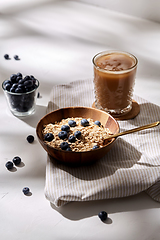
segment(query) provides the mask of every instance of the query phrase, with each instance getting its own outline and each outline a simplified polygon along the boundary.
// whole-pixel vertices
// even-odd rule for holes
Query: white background
[[[71,203],[59,209],[51,205],[44,197],[46,154],[39,144],[35,132],[36,125],[41,117],[45,114],[52,87],[56,84],[63,84],[82,79],[93,78],[92,58],[97,53],[104,50],[115,49],[130,52],[136,56],[139,62],[136,80],[135,93],[153,103],[160,105],[160,46],[159,1],[121,1],[86,1],[94,4],[88,4],[77,1],[26,0],[0,0],[0,81],[7,80],[12,73],[21,72],[25,75],[34,75],[40,82],[39,90],[42,97],[37,100],[37,110],[35,115],[24,119],[14,117],[9,111],[1,88],[0,91],[0,213],[0,239],[9,240],[34,240],[53,239],[57,240],[66,239],[83,239],[135,240],[143,240],[160,239],[160,205],[144,193],[134,196],[122,199],[107,200],[82,203]],[[16,154],[22,158],[23,165],[12,172],[7,171],[4,165],[7,160],[11,160]],[[102,209],[107,211],[109,215],[108,223],[104,224],[96,217]],[[27,197],[22,194],[22,188],[26,186],[30,187],[32,195]],[[28,134],[34,134],[35,141],[31,146],[25,141]],[[3,56],[8,53],[12,59],[6,61]],[[15,61],[13,57],[17,53],[21,61]]]

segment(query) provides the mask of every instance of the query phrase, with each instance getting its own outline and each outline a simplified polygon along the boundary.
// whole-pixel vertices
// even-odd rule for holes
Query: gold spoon
[[[160,123],[160,121],[155,122],[150,124],[144,125],[143,126],[132,129],[122,132],[108,136],[104,141],[104,145],[106,141],[112,138],[116,138],[116,137],[132,133],[146,129],[154,127],[159,125]]]

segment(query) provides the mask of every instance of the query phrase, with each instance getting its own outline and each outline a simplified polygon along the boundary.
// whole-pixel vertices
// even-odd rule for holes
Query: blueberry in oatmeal
[[[69,142],[73,143],[77,140],[76,139],[74,135],[70,135],[68,139]]]
[[[67,142],[63,142],[60,144],[60,148],[63,150],[67,150],[65,149],[69,148],[69,144]]]
[[[69,132],[70,130],[70,129],[69,125],[62,125],[61,130],[64,131]]]
[[[81,121],[81,125],[85,127],[89,125],[89,123],[87,119],[82,119]]]
[[[96,125],[101,126],[101,122],[97,120],[93,123]]]
[[[74,127],[76,126],[76,121],[72,120],[69,120],[68,122],[69,126]]]
[[[74,136],[78,139],[82,138],[81,137],[81,131],[77,130],[74,134]]]
[[[59,138],[64,140],[65,139],[69,136],[68,135],[67,131],[62,131],[58,133],[58,136]]]
[[[45,140],[49,142],[50,142],[54,139],[54,135],[51,133],[46,133],[44,137]]]
[[[92,150],[97,149],[100,147],[98,145],[94,145],[92,149]]]
[[[65,150],[67,151],[71,151],[73,150],[69,147]]]

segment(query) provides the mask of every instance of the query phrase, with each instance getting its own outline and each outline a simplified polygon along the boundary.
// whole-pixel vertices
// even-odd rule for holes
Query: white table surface
[[[9,111],[1,88],[0,91],[0,211],[0,239],[12,240],[71,239],[106,239],[113,240],[117,239],[130,240],[136,239],[145,240],[160,240],[160,203],[154,201],[145,192],[127,198],[78,203],[71,203],[59,208],[55,207],[44,197],[46,153],[41,147],[37,139],[35,129],[38,121],[45,113],[51,89],[54,84],[62,84],[81,79],[93,78],[92,57],[98,52],[110,49],[116,49],[130,52],[137,56],[139,62],[135,90],[136,94],[156,104],[160,105],[160,30],[160,24],[152,22],[80,3],[72,1],[18,0],[2,0],[0,8],[0,79],[1,83],[13,73],[21,72],[25,75],[34,75],[40,82],[39,91],[42,97],[37,100],[37,106],[35,115],[21,119],[13,116]],[[22,157],[22,166],[14,168],[14,171],[8,171],[5,167],[6,160],[11,160],[15,156]],[[98,213],[103,209],[108,213],[109,219],[105,224],[99,220]],[[25,196],[21,191],[27,185],[31,190],[31,196]],[[33,144],[29,144],[25,138],[30,134],[35,135],[35,140]],[[6,61],[3,57],[6,52],[10,55],[11,59]],[[16,61],[13,57],[15,54],[19,55],[21,61]]]

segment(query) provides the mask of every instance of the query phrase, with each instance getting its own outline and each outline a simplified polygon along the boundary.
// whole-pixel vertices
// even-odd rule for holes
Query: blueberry
[[[66,131],[62,131],[58,133],[58,137],[61,139],[66,139],[68,137],[68,133]]]
[[[107,218],[107,213],[105,211],[101,211],[98,215],[99,218],[103,221],[105,221]]]
[[[16,83],[17,75],[16,74],[12,74],[10,77],[10,79],[12,83]]]
[[[50,142],[54,139],[54,135],[52,133],[49,133],[45,134],[44,139],[49,142]]]
[[[18,72],[17,75],[17,77],[21,77],[21,80],[23,76],[22,73]]]
[[[28,135],[27,137],[27,141],[30,143],[32,143],[34,140],[34,136],[32,135]]]
[[[5,53],[4,58],[8,60],[9,59],[10,59],[8,54],[6,54]]]
[[[71,151],[73,150],[69,147],[65,150],[67,151]]]
[[[73,120],[69,120],[68,122],[69,126],[74,127],[76,126],[76,122]]]
[[[16,89],[18,86],[17,82],[16,84],[15,82],[12,86],[12,88]]]
[[[32,75],[30,75],[30,79],[35,80],[36,80],[34,76]]]
[[[99,126],[100,127],[101,126],[101,122],[97,120],[94,122],[94,124]]]
[[[30,191],[31,190],[27,187],[24,187],[23,190],[22,190],[25,195],[27,195]]]
[[[24,81],[30,80],[30,76],[28,75],[27,74],[24,78]]]
[[[14,160],[12,160],[15,165],[19,165],[21,162],[21,158],[17,156],[12,159]]]
[[[8,170],[12,169],[13,167],[13,163],[10,161],[8,161],[5,165]]]
[[[94,145],[92,149],[93,150],[98,149],[100,147],[98,145]]]
[[[23,84],[25,80],[24,79],[20,79],[18,82],[18,84]]]
[[[80,139],[81,135],[81,132],[80,131],[76,131],[74,134],[74,136],[78,139]]]
[[[24,91],[22,88],[18,87],[15,89],[15,93],[23,93]]]
[[[10,89],[12,85],[10,83],[6,83],[8,84],[5,84],[5,90],[10,91]]]
[[[16,88],[12,87],[10,88],[10,92],[15,93],[15,89]]]
[[[19,83],[18,81],[18,86],[17,87],[22,89],[25,90],[25,85],[23,83]]]
[[[3,85],[9,84],[12,85],[12,84],[10,80],[5,80],[3,83]]]
[[[32,80],[27,80],[24,82],[24,86],[27,87],[32,87],[33,85],[33,84]]]
[[[17,76],[16,81],[18,82],[23,78],[21,76]]]
[[[87,119],[82,119],[81,121],[81,125],[85,127],[89,125],[89,123]]]
[[[69,144],[67,142],[63,142],[60,144],[60,148],[63,150],[67,150],[65,149],[69,148]]]
[[[70,129],[69,125],[63,125],[61,128],[62,132],[63,131],[69,132],[70,130]]]
[[[76,139],[74,135],[70,135],[68,139],[69,142],[73,143],[77,140]]]
[[[19,56],[18,55],[14,55],[14,59],[16,60],[20,60]]]

